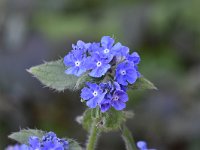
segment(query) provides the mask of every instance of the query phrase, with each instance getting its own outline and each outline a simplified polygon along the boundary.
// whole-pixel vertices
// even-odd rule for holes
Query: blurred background
[[[0,0],[0,149],[14,142],[7,138],[7,135],[22,128],[36,128],[49,131],[55,131],[59,137],[67,136],[78,140],[83,147],[86,139],[86,133],[79,124],[75,122],[75,117],[81,114],[85,108],[80,101],[79,92],[74,92],[66,91],[60,94],[41,85],[42,84],[25,71],[32,66],[40,64],[44,61],[56,60],[65,55],[71,50],[71,44],[80,39],[86,42],[97,41],[104,35],[114,36],[116,40],[127,46],[133,51],[137,51],[140,55],[142,60],[139,67],[140,72],[158,87],[159,91],[129,91],[130,98],[127,109],[134,111],[135,115],[134,119],[128,121],[127,125],[131,130],[136,141],[141,140],[146,140],[150,148],[155,148],[159,150],[200,150],[200,52],[200,0],[194,0],[123,0],[53,0]],[[100,139],[98,146],[98,150],[124,150],[125,146],[121,139],[119,132],[114,132],[110,134],[104,133]]]

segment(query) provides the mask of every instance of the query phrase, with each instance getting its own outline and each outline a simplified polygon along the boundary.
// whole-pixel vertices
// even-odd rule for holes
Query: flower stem
[[[96,119],[94,119],[94,121],[92,125],[91,126],[91,130],[90,131],[88,140],[86,150],[94,150],[96,145],[99,133],[98,129],[96,125]]]

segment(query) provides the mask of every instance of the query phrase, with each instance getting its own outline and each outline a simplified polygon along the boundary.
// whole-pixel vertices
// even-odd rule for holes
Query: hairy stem
[[[96,145],[99,133],[98,129],[96,125],[96,118],[91,126],[91,128],[88,139],[86,150],[94,150]]]
[[[125,143],[126,149],[127,150],[137,150],[137,145],[136,147],[135,142],[131,132],[124,124],[122,128],[121,127],[122,137]]]

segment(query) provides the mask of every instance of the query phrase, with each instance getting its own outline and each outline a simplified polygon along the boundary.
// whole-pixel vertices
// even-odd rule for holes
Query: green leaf
[[[74,141],[76,140],[71,139],[67,139],[69,143],[69,150],[82,150],[82,149],[78,143],[79,142]]]
[[[128,86],[132,89],[150,89],[157,90],[157,87],[151,82],[147,79],[143,77],[139,77],[141,78],[138,78],[136,82],[132,85]]]
[[[82,125],[85,130],[90,131],[92,123],[94,123],[93,122],[95,118],[97,123],[96,125],[100,130],[106,132],[116,130],[120,128],[121,124],[125,122],[126,120],[127,119],[133,117],[133,113],[132,112],[122,111],[118,111],[112,108],[110,110],[104,113],[101,113],[101,111],[98,117],[96,112],[98,111],[95,109],[88,109],[84,112],[83,116]]]
[[[32,67],[29,69],[27,71],[32,74],[39,80],[41,81],[41,83],[48,87],[49,87],[58,91],[62,91],[66,89],[75,90],[82,88],[86,81],[89,77],[87,74],[85,74],[80,77],[79,78],[73,75],[69,75],[65,74],[66,67],[63,63],[63,59],[60,59],[60,60],[48,62],[46,62],[43,64],[36,66]]]
[[[135,144],[135,142],[133,138],[130,130],[124,125],[122,128],[122,137],[125,143],[126,149],[127,150],[137,150],[137,148]]]
[[[44,131],[33,129],[24,129],[22,130],[18,131],[20,132],[15,132],[9,135],[8,137],[11,139],[23,144],[28,144],[28,140],[30,136],[36,136],[40,138],[40,140],[45,133]]]

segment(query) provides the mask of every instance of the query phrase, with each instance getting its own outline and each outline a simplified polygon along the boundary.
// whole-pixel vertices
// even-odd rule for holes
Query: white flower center
[[[113,99],[115,101],[116,101],[120,98],[118,96],[114,96]]]
[[[75,64],[75,66],[80,66],[80,61],[76,61]]]
[[[110,50],[106,48],[105,50],[104,48],[104,53],[109,53]]]
[[[97,96],[98,94],[97,90],[96,92],[95,90],[93,93],[94,96]]]
[[[99,61],[96,63],[97,67],[99,67],[103,64]]]
[[[126,70],[122,70],[120,71],[121,75],[126,75]]]

